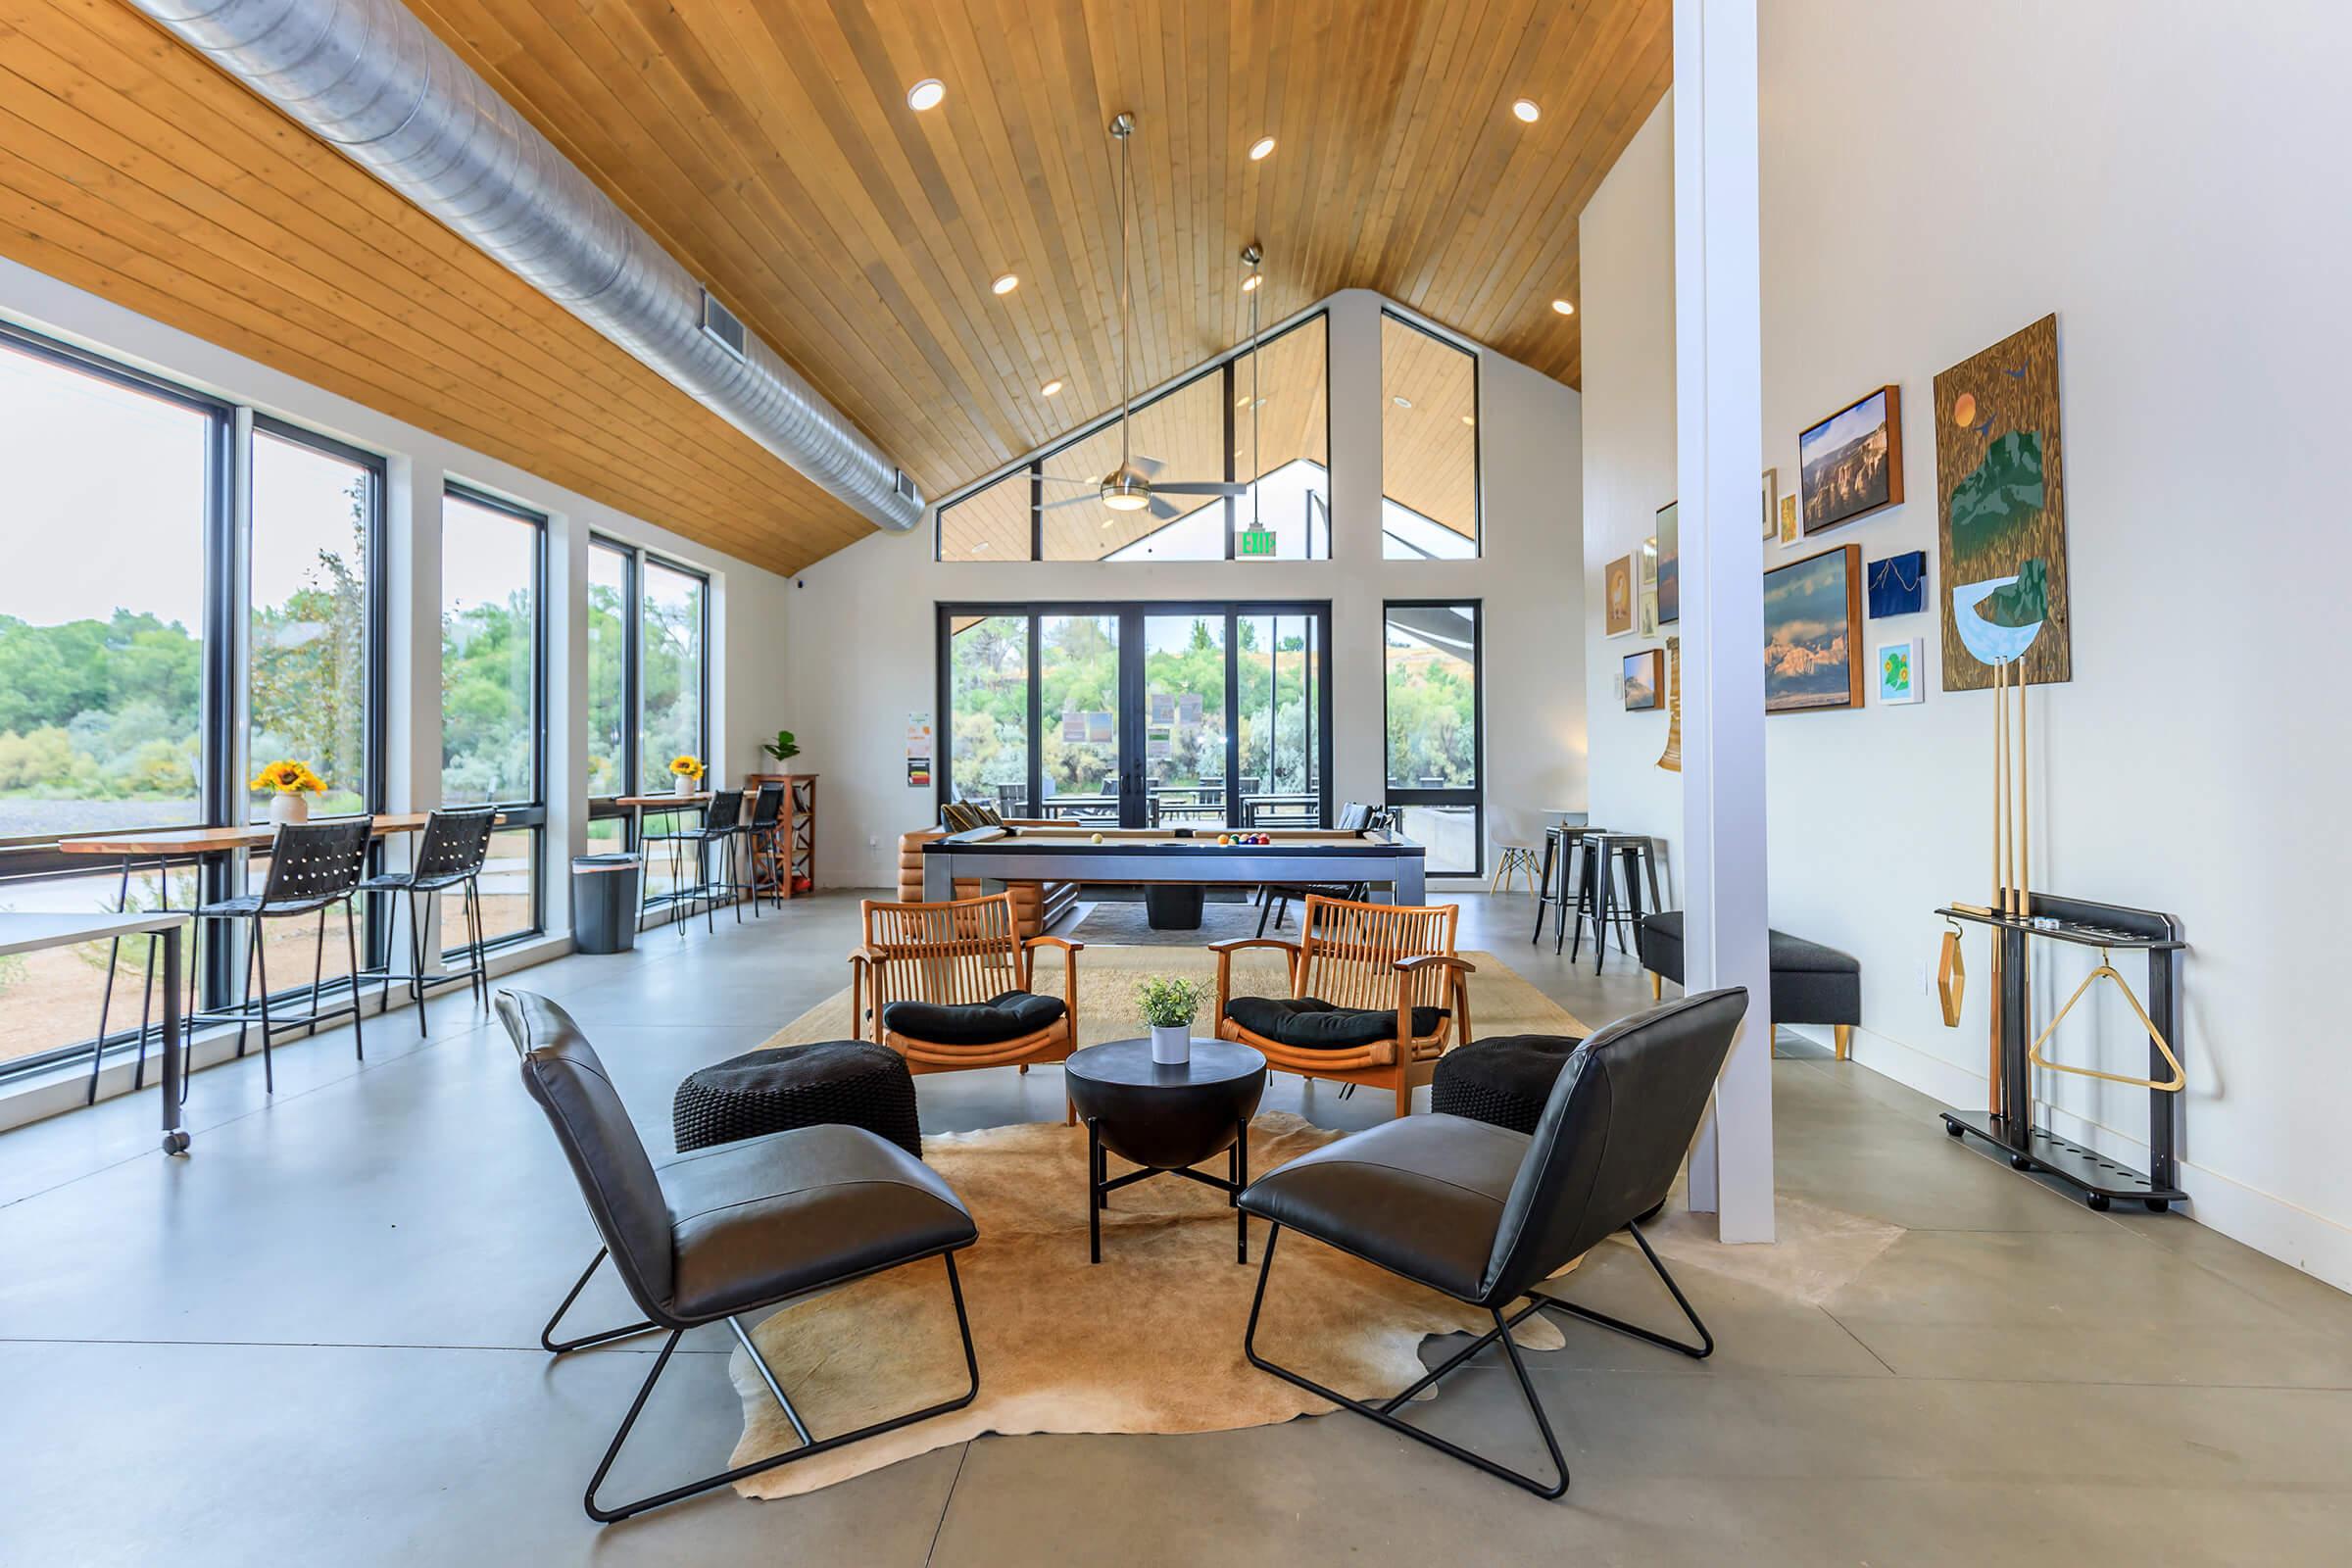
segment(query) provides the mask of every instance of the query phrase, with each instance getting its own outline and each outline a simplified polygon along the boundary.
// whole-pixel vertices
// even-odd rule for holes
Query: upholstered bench
[[[865,1128],[920,1159],[922,1153],[913,1084],[904,1057],[886,1047],[856,1041],[835,1041],[786,1048],[758,1050],[694,1071],[678,1086],[673,1102],[673,1134],[679,1152],[819,1124]]]
[[[1851,955],[1773,929],[1769,934],[1769,964],[1771,979],[1771,1023],[1833,1025],[1837,1058],[1849,1056],[1851,1028],[1859,1022],[1859,962]],[[1639,934],[1641,959],[1651,976],[1653,999],[1661,995],[1660,978],[1683,985],[1685,977],[1684,913],[1678,910],[1644,915]]]

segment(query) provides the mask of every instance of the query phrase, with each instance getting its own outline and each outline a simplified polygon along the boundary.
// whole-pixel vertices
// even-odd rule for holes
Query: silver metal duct
[[[702,285],[397,0],[130,0],[133,4],[242,82],[885,530],[906,531],[919,521],[923,501],[909,477],[762,342],[746,332],[742,359],[702,330]]]

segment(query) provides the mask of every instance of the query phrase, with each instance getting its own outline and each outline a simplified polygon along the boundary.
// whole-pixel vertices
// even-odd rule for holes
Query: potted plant
[[[673,779],[672,787],[675,794],[686,795],[698,793],[706,772],[705,764],[691,754],[680,754],[669,762],[668,769]]]
[[[308,820],[310,803],[307,796],[322,792],[326,787],[306,762],[291,759],[268,762],[250,782],[253,789],[273,791],[268,815],[273,824],[301,823]]]
[[[1183,1064],[1189,1061],[1192,1025],[1205,997],[1202,985],[1186,977],[1149,976],[1137,988],[1137,1002],[1146,1023],[1150,1026],[1152,1059],[1157,1064]]]
[[[761,751],[779,763],[786,762],[801,754],[793,732],[779,729],[773,741],[761,744]]]

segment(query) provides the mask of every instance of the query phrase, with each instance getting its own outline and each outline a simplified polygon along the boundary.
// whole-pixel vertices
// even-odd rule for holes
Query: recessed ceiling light
[[[1057,395],[1063,388],[1064,382],[1059,379],[1053,379],[1044,384],[1040,391],[1043,396],[1050,397]]]
[[[1248,155],[1250,161],[1262,161],[1275,149],[1276,141],[1272,136],[1265,136],[1260,138],[1251,145]]]
[[[992,293],[999,296],[1006,295],[1018,286],[1019,280],[1017,274],[1008,272],[996,277],[991,284]]]
[[[910,108],[917,112],[929,111],[944,100],[946,90],[943,82],[936,78],[925,78],[911,85],[907,92],[906,100]]]
[[[978,541],[971,547],[975,553],[985,551],[991,548],[989,541]]]
[[[1522,122],[1533,123],[1539,120],[1541,112],[1540,107],[1531,99],[1521,98],[1514,101],[1511,107],[1512,114]]]
[[[1393,403],[1396,408],[1408,410],[1413,407],[1412,400],[1402,395],[1396,395],[1392,398]]]
[[[1242,288],[1243,292],[1251,292],[1258,288],[1262,280],[1262,274],[1252,273],[1243,281]]]
[[[1460,421],[1466,426],[1475,426],[1475,417],[1470,415],[1463,415]]]
[[[1565,317],[1575,315],[1575,306],[1570,302],[1564,299],[1556,299],[1551,302],[1551,309],[1558,314]]]

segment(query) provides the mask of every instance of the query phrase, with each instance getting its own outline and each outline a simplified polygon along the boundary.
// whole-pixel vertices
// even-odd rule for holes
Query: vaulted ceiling
[[[1136,386],[1152,386],[1227,348],[1244,334],[1243,244],[1264,245],[1268,320],[1343,287],[1371,287],[1572,385],[1579,381],[1578,323],[1550,304],[1577,300],[1577,215],[1667,84],[1671,0],[411,0],[426,23],[935,496],[1116,404],[1116,165],[1104,125],[1120,110],[1136,116]],[[1,0],[0,252],[751,559],[789,570],[860,535],[858,518],[112,0]],[[906,90],[927,76],[947,85],[938,109],[912,112]],[[1532,124],[1510,113],[1521,97],[1542,110]]]

